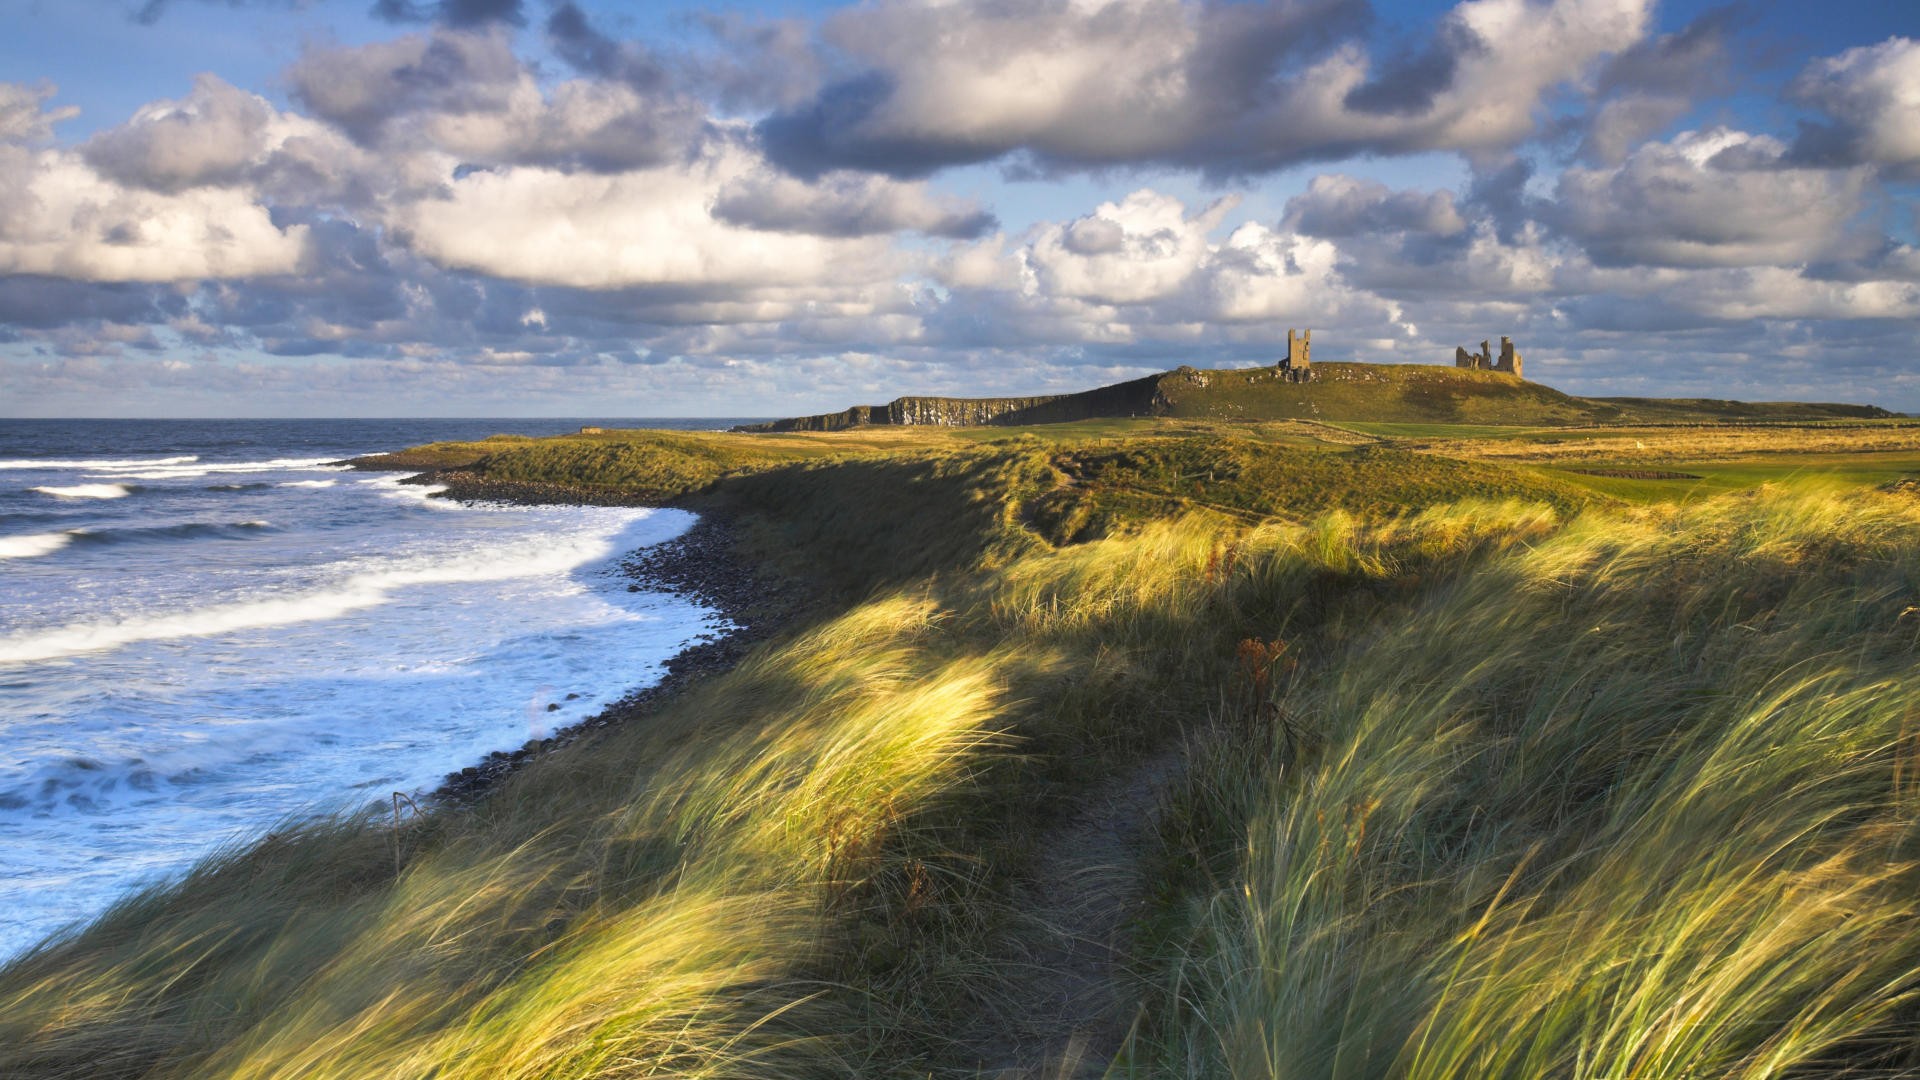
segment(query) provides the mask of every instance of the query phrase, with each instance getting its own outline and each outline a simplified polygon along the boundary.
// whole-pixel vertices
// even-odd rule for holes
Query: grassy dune
[[[1478,1077],[1654,1076],[1905,1075],[1920,1062],[1910,1006],[1920,979],[1920,837],[1915,830],[1914,574],[1920,570],[1920,508],[1907,496],[1830,492],[1725,498],[1690,508],[1596,515],[1429,592],[1384,632],[1291,683],[1276,701],[1306,733],[1251,767],[1222,754],[1199,782],[1233,832],[1237,880],[1196,902],[1167,979],[1173,1023],[1156,1051],[1189,1075]],[[1201,830],[1183,844],[1221,849],[1229,841]]]
[[[472,808],[431,810],[396,829],[381,811],[289,825],[0,970],[0,1075],[95,1077],[963,1076],[1001,1057],[994,1032],[1032,1016],[1047,927],[1023,907],[1052,833],[1097,789],[1169,754],[1180,764],[1165,805],[1133,807],[1152,840],[1137,855],[1152,890],[1128,903],[1125,1046],[1088,1046],[1082,1072],[1146,1076],[1345,1077],[1645,1077],[1897,1075],[1916,1066],[1913,992],[1920,987],[1913,654],[1920,641],[1920,500],[1842,478],[1635,506],[1538,466],[1314,440],[1297,429],[1162,423],[1000,434],[580,437],[503,445],[454,463],[500,479],[638,488],[733,515],[750,556],[814,584],[813,612],[729,673],[700,683],[652,716],[539,758]]]

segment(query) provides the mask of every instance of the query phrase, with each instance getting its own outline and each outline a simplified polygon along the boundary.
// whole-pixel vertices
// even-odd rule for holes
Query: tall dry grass
[[[934,611],[923,599],[876,600],[718,681],[651,725],[543,762],[494,795],[474,815],[430,814],[397,880],[382,822],[373,815],[302,826],[204,867],[179,888],[133,900],[92,930],[11,966],[0,989],[0,1075],[284,1077],[453,1076],[841,1076],[858,1023],[820,993],[814,969],[835,945],[838,905],[911,843],[918,818],[968,785],[970,772],[994,749],[1008,684],[1049,659],[1003,652],[954,657],[930,645]]]
[[[1919,1066],[1911,1010],[1920,972],[1914,785],[1916,582],[1920,582],[1920,512],[1906,497],[1828,492],[1730,497],[1690,509],[1598,515],[1432,591],[1409,613],[1290,689],[1286,702],[1323,740],[1310,755],[1279,747],[1251,768],[1216,759],[1210,781],[1250,818],[1238,878],[1206,902],[1167,987],[1186,1016],[1148,1058],[1174,1073],[1244,1077],[1746,1077],[1909,1074]]]
[[[372,813],[290,824],[0,971],[0,1075],[215,1077],[917,1076],[965,1069],[947,1034],[1019,992],[1017,878],[1047,827],[1084,792],[1178,738],[1194,746],[1194,769],[1163,821],[1170,846],[1137,957],[1153,1009],[1119,1067],[1142,1074],[1324,1077],[1771,1076],[1906,1068],[1915,963],[1915,696],[1907,673],[1920,632],[1920,511],[1900,496],[1808,491],[1724,499],[1685,510],[1562,512],[1529,502],[1454,499],[1437,483],[1428,505],[1239,525],[1207,513],[1129,523],[1098,540],[1052,548],[1031,529],[1023,508],[1062,489],[1046,452],[1031,449],[789,467],[729,480],[724,491],[766,553],[816,567],[834,600],[807,625],[639,723],[542,759],[470,809],[431,812],[399,828]]]

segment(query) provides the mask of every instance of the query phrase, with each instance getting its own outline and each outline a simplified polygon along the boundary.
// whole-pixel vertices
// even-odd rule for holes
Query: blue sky
[[[1455,345],[1512,334],[1537,378],[1576,393],[1859,400],[1920,411],[1920,12],[1902,4],[1552,0],[1200,2],[1196,0],[886,0],[700,8],[555,0],[25,0],[0,9],[0,415],[746,415],[812,411],[912,392],[991,394],[1075,389],[1181,363],[1221,367],[1266,361],[1289,326],[1314,326],[1321,358],[1444,363]]]

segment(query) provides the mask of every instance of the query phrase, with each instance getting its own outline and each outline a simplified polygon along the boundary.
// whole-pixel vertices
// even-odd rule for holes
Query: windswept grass
[[[1429,593],[1410,614],[1290,688],[1281,703],[1321,740],[1310,755],[1281,744],[1252,769],[1216,759],[1213,797],[1238,805],[1247,821],[1239,879],[1206,902],[1167,990],[1186,1018],[1156,1049],[1167,1068],[1190,1075],[1358,1077],[1694,1077],[1903,1074],[1918,1062],[1909,1006],[1920,981],[1919,849],[1914,829],[1914,583],[1920,571],[1920,512],[1896,497],[1774,494],[1637,514],[1599,516]]]
[[[50,946],[9,968],[0,995],[0,1075],[309,1077],[424,1076],[793,1076],[841,1074],[859,1028],[814,982],[843,924],[842,908],[880,902],[863,895],[914,851],[916,821],[967,784],[978,759],[995,752],[1008,683],[1020,672],[1046,668],[1048,657],[997,652],[955,658],[922,646],[936,613],[922,600],[877,600],[732,673],[653,722],[556,756],[516,778],[472,814],[435,813],[401,838],[408,858],[399,877],[378,816],[315,824],[205,866],[180,888],[131,901],[79,939]]]
[[[1017,907],[1042,837],[1093,788],[1176,745],[1189,747],[1190,770],[1159,819],[1156,886],[1134,941],[1143,1019],[1115,1069],[1139,1075],[1338,1077],[1750,1077],[1911,1073],[1920,954],[1914,649],[1920,642],[1920,505],[1906,492],[1812,485],[1632,510],[1528,469],[1381,450],[1267,444],[1234,433],[1081,429],[1052,438],[936,439],[915,450],[891,437],[705,436],[647,456],[627,434],[502,452],[501,477],[668,487],[734,514],[755,557],[815,582],[820,606],[790,632],[646,718],[538,759],[472,807],[433,809],[398,828],[377,812],[290,824],[0,970],[0,1075],[11,1077],[782,1077],[967,1075],[985,1052],[953,1036],[1021,1003],[1036,928]]]

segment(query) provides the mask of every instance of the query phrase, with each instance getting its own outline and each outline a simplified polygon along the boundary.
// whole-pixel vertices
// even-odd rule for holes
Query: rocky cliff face
[[[885,405],[853,407],[842,412],[792,418],[737,427],[735,431],[830,431],[870,425],[933,426],[988,426],[1054,423],[1113,416],[1153,415],[1162,399],[1157,390],[1161,376],[1155,376],[1068,395],[993,398],[901,397]]]

